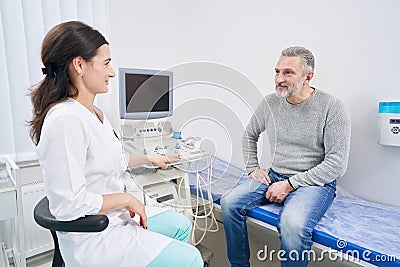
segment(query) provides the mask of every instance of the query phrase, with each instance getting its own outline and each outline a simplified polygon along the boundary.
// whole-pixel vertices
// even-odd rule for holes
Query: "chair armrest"
[[[108,227],[109,221],[108,217],[105,215],[87,215],[84,217],[71,221],[60,221],[56,219],[50,212],[49,207],[49,203],[47,197],[43,197],[36,205],[34,209],[34,218],[37,223],[41,226],[47,229],[55,231],[72,232],[98,232],[102,231]]]

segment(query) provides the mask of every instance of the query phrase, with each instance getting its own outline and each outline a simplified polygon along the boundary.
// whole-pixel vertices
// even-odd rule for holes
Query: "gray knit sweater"
[[[290,176],[289,180],[293,187],[316,185],[322,186],[342,176],[346,170],[349,156],[351,127],[349,117],[342,102],[334,97],[322,91],[316,90],[309,98],[297,105],[289,104],[286,99],[273,94],[266,96],[257,108],[248,125],[243,136],[243,152],[246,163],[246,169],[248,173],[259,167],[257,155],[257,142],[261,133],[266,130],[270,147],[272,159],[272,169],[283,175]]]

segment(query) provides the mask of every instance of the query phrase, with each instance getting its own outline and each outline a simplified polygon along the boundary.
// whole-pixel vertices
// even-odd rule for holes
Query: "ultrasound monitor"
[[[120,119],[143,120],[161,118],[171,116],[173,112],[173,73],[169,71],[163,71],[143,69],[125,68],[119,68],[119,81]]]

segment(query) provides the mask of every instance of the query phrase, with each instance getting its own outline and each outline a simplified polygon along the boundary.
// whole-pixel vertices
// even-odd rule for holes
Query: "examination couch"
[[[342,257],[362,266],[387,266],[389,267],[400,266],[400,208],[376,203],[364,200],[350,195],[338,187],[336,199],[313,231],[312,239],[315,246],[323,250],[333,251],[337,256]],[[236,185],[248,178],[247,174],[243,171],[215,157],[212,164],[212,168],[211,189],[213,200],[218,205],[222,196]],[[253,210],[247,215],[249,219],[261,225],[271,229],[276,230],[278,219],[278,215],[281,208],[281,204],[267,204]],[[190,187],[195,190],[196,181],[195,172],[189,173]],[[206,176],[206,167],[199,175]],[[198,162],[200,171],[202,162]]]

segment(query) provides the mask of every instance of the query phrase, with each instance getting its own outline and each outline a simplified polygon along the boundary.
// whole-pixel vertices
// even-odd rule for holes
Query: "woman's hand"
[[[166,164],[176,162],[180,160],[180,157],[177,155],[168,155],[150,154],[152,155],[148,155],[148,158],[151,163],[152,164],[161,168],[164,169],[168,168],[168,165]]]
[[[127,204],[125,208],[129,211],[131,218],[133,218],[137,213],[140,217],[140,225],[145,229],[147,229],[147,216],[145,212],[145,205],[141,202],[135,197],[134,196],[129,194],[130,197]]]
[[[144,165],[148,165],[151,164],[155,166],[160,167],[164,169],[168,168],[168,164],[171,163],[176,162],[180,160],[180,157],[177,155],[167,155],[151,154],[147,155],[131,154],[129,158],[128,167],[132,168],[133,167]]]
[[[102,214],[125,208],[129,211],[130,215],[133,218],[137,213],[140,217],[140,224],[143,228],[147,229],[147,216],[145,212],[145,205],[141,202],[135,197],[129,193],[114,193],[110,194],[106,194],[102,195],[103,199],[102,207],[98,213]]]

